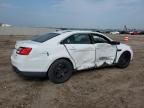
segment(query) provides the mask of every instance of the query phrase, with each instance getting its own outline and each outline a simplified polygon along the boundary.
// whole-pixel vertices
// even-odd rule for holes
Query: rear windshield
[[[55,33],[49,33],[47,34],[35,36],[31,39],[32,41],[41,42],[41,43],[51,39],[52,38],[57,36],[61,34]]]

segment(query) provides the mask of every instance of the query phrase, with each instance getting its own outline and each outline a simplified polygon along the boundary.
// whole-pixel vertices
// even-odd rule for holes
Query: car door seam
[[[116,53],[115,58],[113,62],[114,65],[116,62],[118,50],[117,44],[116,46]]]
[[[95,62],[94,60],[95,64],[95,67],[97,67],[96,63],[97,65],[96,60],[96,45],[95,48]]]
[[[74,61],[76,67],[76,63],[73,57],[72,57],[65,44],[63,44],[67,52],[73,61]],[[76,68],[77,70],[77,67]]]

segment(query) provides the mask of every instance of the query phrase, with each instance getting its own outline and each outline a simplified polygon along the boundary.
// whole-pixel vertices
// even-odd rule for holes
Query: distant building
[[[12,26],[8,24],[4,24],[0,23],[0,27],[10,27]]]
[[[113,35],[117,34],[120,34],[120,32],[116,31],[112,32],[109,33],[111,34],[115,34]]]
[[[128,30],[126,25],[124,25],[124,31],[126,31],[127,33]]]

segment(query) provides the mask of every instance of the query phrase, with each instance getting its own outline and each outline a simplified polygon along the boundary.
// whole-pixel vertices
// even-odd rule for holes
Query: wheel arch
[[[48,69],[47,72],[48,73],[50,68],[54,62],[56,62],[58,60],[62,59],[66,60],[70,62],[74,70],[75,68],[75,64],[72,62],[73,61],[66,57],[61,57],[56,59],[51,63],[51,64]]]
[[[121,55],[125,53],[126,54],[131,58],[131,52],[126,50],[127,51],[124,51]]]
[[[56,59],[53,63],[57,60],[64,59],[70,62],[74,70],[74,64],[73,63],[69,58],[65,57],[61,57],[61,58]]]
[[[130,58],[131,59],[132,59],[132,55],[131,51],[127,50],[123,51],[122,52],[118,54],[117,58],[116,63],[118,62],[122,54],[126,53],[126,55],[127,53]]]

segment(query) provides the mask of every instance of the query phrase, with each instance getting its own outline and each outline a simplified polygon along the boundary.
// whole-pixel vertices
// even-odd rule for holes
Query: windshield
[[[49,33],[47,34],[35,36],[31,39],[32,41],[41,42],[41,43],[51,39],[52,38],[56,37],[57,36],[61,34],[55,33]]]

